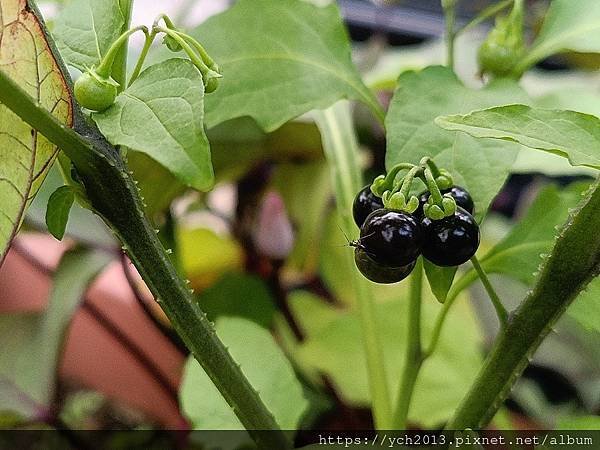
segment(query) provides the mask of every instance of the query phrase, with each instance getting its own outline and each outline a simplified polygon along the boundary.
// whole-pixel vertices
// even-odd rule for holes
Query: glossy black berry
[[[428,218],[424,218],[421,223],[423,235],[422,250],[423,256],[431,262],[439,266],[456,266],[467,262],[475,253],[479,245],[480,237],[479,227],[472,215],[463,209],[459,207],[454,215],[443,219],[434,221]]]
[[[369,185],[366,185],[355,197],[353,205],[353,216],[356,224],[360,228],[369,214],[376,210],[384,207],[382,199],[374,194],[371,190]]]
[[[474,203],[472,198],[469,192],[465,189],[459,186],[452,186],[450,189],[441,190],[442,195],[449,192],[456,202],[457,206],[462,208],[469,213],[473,215],[474,209]],[[430,193],[429,191],[423,191],[419,196],[419,200],[420,204],[418,210],[414,213],[419,217],[423,217],[423,206],[427,201],[429,199]]]
[[[408,265],[415,261],[420,254],[421,236],[421,227],[414,215],[404,212],[379,209],[369,215],[362,226],[357,246],[362,249],[377,263],[391,267],[399,267]]]
[[[412,271],[415,265],[414,261],[410,264],[406,266],[396,267],[391,267],[379,264],[369,257],[365,251],[360,248],[355,248],[355,263],[360,272],[368,279],[374,282],[382,284],[389,284],[398,282],[406,278]]]

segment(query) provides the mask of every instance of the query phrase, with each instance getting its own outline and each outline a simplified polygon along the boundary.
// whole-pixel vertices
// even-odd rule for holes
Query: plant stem
[[[130,78],[128,85],[130,85],[138,78],[141,71],[146,58],[156,36],[156,33],[153,29],[152,32],[145,34],[145,42],[133,72]]]
[[[279,426],[214,331],[214,327],[191,294],[185,283],[178,275],[153,228],[145,216],[137,188],[117,151],[111,146],[94,129],[88,128],[76,114],[76,125],[85,138],[60,122],[46,110],[38,106],[35,101],[0,69],[0,102],[67,154],[81,177],[90,201],[96,213],[100,215],[120,239],[143,278],[175,328],[243,425],[261,448],[290,448],[290,443],[283,432],[263,432],[259,430],[279,430]]]
[[[317,112],[316,120],[322,136],[326,157],[329,163],[336,195],[337,210],[340,217],[344,233],[351,235],[357,231],[351,215],[354,196],[362,186],[356,137],[355,138],[348,102],[340,102],[324,111]],[[350,280],[356,293],[357,306],[362,330],[367,369],[375,426],[379,429],[390,429],[392,415],[388,383],[386,374],[382,343],[378,332],[379,328],[376,322],[374,303],[367,282],[355,268]],[[354,268],[352,253],[348,252],[347,262]]]
[[[502,329],[504,329],[507,324],[508,320],[508,313],[488,278],[484,270],[481,266],[476,256],[471,257],[471,262],[477,273],[482,283],[492,302],[499,320]]]
[[[419,258],[411,276],[411,281],[409,303],[408,326],[406,344],[406,350],[404,366],[399,389],[392,429],[397,430],[402,430],[406,429],[409,409],[416,381],[424,360],[421,344],[421,314],[422,292],[423,265],[421,257]]]
[[[492,5],[491,5],[483,10],[475,17],[465,25],[457,30],[455,33],[455,37],[468,30],[480,24],[488,19],[497,15],[497,14],[513,4],[514,0],[504,0]]]
[[[456,5],[457,1],[455,0],[446,1],[442,0],[445,18],[445,35],[447,55],[446,56],[446,64],[450,69],[454,70],[454,65],[455,41],[456,35],[455,31],[456,15]]]
[[[118,92],[122,92],[127,85],[127,69],[128,45],[124,45],[117,54],[112,69],[111,77],[118,83],[119,83]],[[124,33],[130,26],[134,0],[119,0],[119,6],[124,18],[124,23],[121,32]]]
[[[486,426],[507,397],[513,385],[528,364],[530,359],[554,324],[574,299],[600,271],[600,234],[592,231],[600,229],[600,180],[598,180],[589,191],[586,197],[570,218],[557,238],[551,254],[544,262],[537,282],[533,289],[513,314],[509,323],[496,341],[475,381],[457,409],[447,428],[457,430],[470,429],[480,429]]]

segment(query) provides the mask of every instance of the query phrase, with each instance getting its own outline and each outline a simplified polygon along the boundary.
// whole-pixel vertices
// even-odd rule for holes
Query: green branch
[[[361,177],[358,161],[360,160],[348,105],[346,102],[340,102],[324,111],[318,111],[316,120],[322,136],[326,157],[330,166],[336,198],[337,210],[340,216],[343,230],[348,236],[355,234],[356,228],[352,218],[352,205],[354,197],[361,187]],[[389,429],[391,425],[391,406],[382,345],[376,320],[374,303],[366,280],[355,270],[349,282],[353,284],[356,294],[359,317],[362,330],[370,392],[375,426],[379,429]],[[347,259],[354,266],[352,254],[349,250]]]
[[[422,351],[421,342],[421,315],[422,293],[423,264],[421,258],[419,258],[411,276],[411,282],[409,303],[408,326],[406,344],[406,350],[404,366],[398,396],[392,429],[402,430],[406,429],[409,409],[417,378],[425,358]]]
[[[101,216],[119,238],[143,278],[174,327],[242,423],[261,448],[290,448],[290,443],[282,432],[262,433],[256,430],[279,430],[279,426],[214,331],[213,325],[199,307],[186,284],[178,275],[154,230],[145,216],[135,184],[117,151],[96,131],[79,124],[81,135],[59,122],[47,111],[37,105],[35,101],[0,69],[0,102],[61,149],[70,158],[82,180],[94,211]]]
[[[551,254],[542,265],[538,281],[530,293],[510,318],[507,326],[496,341],[479,374],[449,423],[447,429],[481,429],[487,425],[506,398],[515,382],[526,367],[530,359],[554,324],[574,299],[600,271],[600,234],[594,231],[600,229],[600,179],[593,186],[582,203],[572,215],[558,237]]]

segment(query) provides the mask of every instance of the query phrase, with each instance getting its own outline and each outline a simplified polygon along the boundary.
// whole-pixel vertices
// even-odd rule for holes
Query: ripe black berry
[[[396,267],[391,267],[379,264],[369,257],[367,253],[362,249],[357,247],[355,250],[355,263],[360,272],[368,279],[374,282],[384,284],[396,283],[406,278],[412,271],[415,265],[414,261],[410,264],[406,266]]]
[[[357,246],[365,251],[369,257],[378,263],[390,267],[399,267],[408,265],[415,261],[420,253],[421,235],[421,228],[416,218],[409,213],[384,209],[378,209],[369,215],[362,226]]]
[[[449,193],[453,197],[456,202],[457,206],[462,208],[469,213],[473,215],[474,209],[474,203],[470,194],[467,190],[459,186],[452,186],[450,189],[441,190],[442,195]],[[419,195],[419,199],[420,203],[419,207],[415,213],[419,217],[423,217],[423,205],[426,203],[430,196],[430,191],[424,191]]]
[[[480,236],[479,227],[472,215],[463,209],[458,207],[454,215],[440,220],[432,220],[428,218],[424,218],[421,223],[423,234],[422,252],[424,257],[433,263],[439,266],[456,266],[467,262],[475,253],[479,245]]]
[[[369,214],[376,210],[384,207],[382,199],[374,194],[371,190],[369,185],[366,185],[356,196],[353,203],[353,216],[356,224],[360,228]]]

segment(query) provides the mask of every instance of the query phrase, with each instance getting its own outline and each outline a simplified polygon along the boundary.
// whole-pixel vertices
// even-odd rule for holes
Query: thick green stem
[[[57,121],[48,111],[39,107],[33,99],[0,70],[0,101],[31,126],[64,151],[74,164],[83,182],[89,199],[95,211],[104,219],[121,241],[145,281],[176,330],[199,362],[239,419],[262,449],[289,448],[290,444],[283,432],[263,432],[259,430],[279,430],[278,425],[214,331],[213,325],[199,307],[185,283],[178,275],[145,215],[135,184],[117,151],[104,140],[95,130],[87,128],[77,115],[76,126],[81,135]]]
[[[485,272],[481,266],[476,256],[471,257],[471,262],[477,273],[489,297],[492,302],[499,320],[502,329],[507,325],[508,319],[508,313],[506,309],[502,303]]]
[[[404,430],[407,426],[408,415],[416,381],[424,360],[421,344],[421,317],[423,264],[421,258],[419,258],[411,276],[411,280],[406,348],[405,361],[398,394],[392,430]]]
[[[115,57],[114,63],[112,69],[111,77],[119,84],[118,91],[121,92],[127,85],[126,81],[127,75],[127,67],[128,45],[123,45]],[[124,20],[124,24],[121,31],[123,34],[130,26],[134,0],[119,0],[119,4]]]
[[[362,186],[357,145],[347,102],[341,102],[328,109],[317,113],[317,123],[321,131],[326,157],[330,165],[336,196],[337,210],[340,216],[343,230],[347,235],[355,234],[356,230],[351,213],[354,196]],[[366,281],[355,269],[350,280],[356,293],[357,304],[362,331],[375,426],[379,429],[389,429],[391,425],[391,406],[383,352],[383,347],[379,334],[379,328],[376,322],[374,303]],[[354,261],[351,252],[348,252],[347,261],[354,267]]]
[[[511,317],[507,326],[496,341],[473,385],[459,406],[448,426],[449,429],[480,429],[486,426],[507,397],[513,385],[527,365],[534,353],[557,320],[576,297],[600,271],[600,234],[593,230],[600,230],[600,181],[597,181],[584,200],[570,218],[558,237],[551,254],[543,264],[537,283],[532,290]]]

